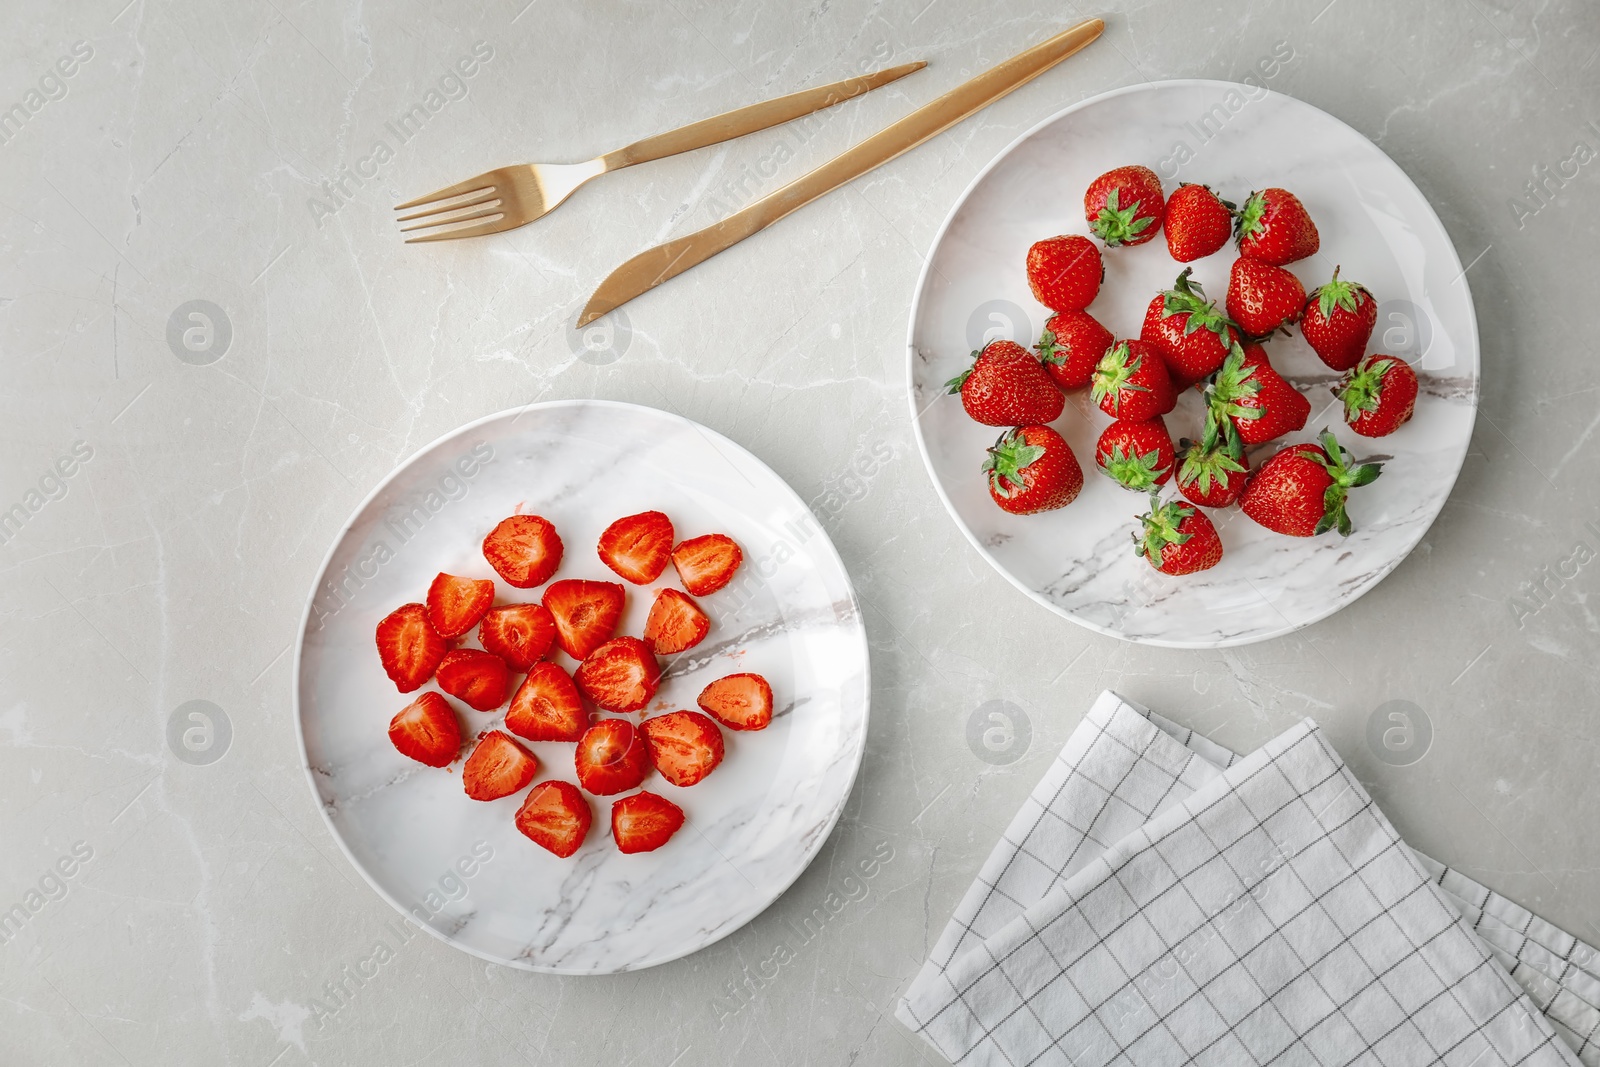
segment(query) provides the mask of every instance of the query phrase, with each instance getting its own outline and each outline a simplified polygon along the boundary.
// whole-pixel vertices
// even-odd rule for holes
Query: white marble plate
[[[536,404],[472,423],[428,446],[390,475],[357,510],[329,554],[307,610],[296,663],[298,728],[312,789],[328,825],[351,861],[385,899],[451,945],[509,967],[560,973],[607,973],[652,966],[695,951],[742,926],[782,893],[812,860],[839,816],[861,759],[868,712],[868,654],[862,622],[843,563],[805,505],[771,469],[738,445],[690,420],[645,407],[597,400]],[[714,625],[703,644],[669,663],[651,713],[689,707],[707,682],[736,670],[762,673],[775,689],[775,720],[764,732],[725,732],[726,760],[703,783],[680,790],[653,773],[644,786],[682,806],[687,825],[658,852],[623,856],[609,836],[610,798],[590,798],[595,823],[575,857],[559,860],[519,835],[512,821],[525,793],[484,804],[463,795],[459,762],[441,771],[400,757],[385,735],[389,718],[412,698],[395,693],[374,652],[374,626],[394,606],[422,598],[437,571],[496,579],[480,552],[481,538],[500,519],[521,509],[553,520],[566,546],[558,576],[616,579],[595,554],[598,535],[615,518],[653,508],[669,514],[680,537],[722,531],[741,543],[746,558],[733,584],[701,600]],[[539,777],[575,781],[572,744],[530,744],[541,764]],[[640,634],[654,593],[631,585],[621,632]],[[472,734],[503,720],[452,701]],[[516,590],[497,580],[497,602],[535,600],[540,590]],[[652,589],[676,581],[671,566]]]
[[[1399,167],[1361,134],[1313,106],[1263,89],[1223,82],[1189,80],[1143,84],[1114,91],[1066,108],[1017,139],[972,182],[940,229],[918,284],[910,321],[908,370],[914,423],[924,459],[947,508],[979,552],[1015,585],[1052,610],[1103,634],[1171,647],[1227,647],[1283,635],[1333,614],[1374,586],[1418,543],[1442,507],[1463,462],[1476,412],[1480,353],[1473,307],[1460,260],[1433,209]],[[970,364],[970,352],[996,336],[1034,344],[1049,313],[1032,299],[1023,266],[1031,242],[1059,233],[1087,233],[1081,196],[1094,176],[1124,163],[1143,163],[1160,173],[1169,196],[1181,181],[1209,184],[1235,203],[1266,185],[1288,188],[1304,201],[1322,233],[1320,254],[1290,267],[1310,291],[1342,264],[1342,276],[1365,283],[1381,303],[1371,349],[1403,356],[1417,369],[1423,387],[1414,420],[1389,438],[1369,442],[1346,429],[1328,389],[1335,378],[1297,334],[1267,345],[1275,366],[1313,401],[1307,429],[1252,454],[1256,463],[1284,443],[1310,439],[1326,425],[1359,455],[1392,454],[1380,480],[1352,496],[1353,536],[1300,539],[1271,534],[1233,509],[1213,514],[1226,547],[1223,562],[1203,575],[1168,579],[1133,554],[1130,536],[1145,499],[1120,488],[1093,468],[1093,444],[1109,420],[1079,391],[1056,424],[1086,469],[1085,491],[1066,509],[1035,516],[1008,516],[989,500],[978,466],[999,431],[973,423],[941,385]],[[1137,336],[1146,305],[1180,270],[1160,236],[1142,247],[1107,250],[1105,283],[1090,310],[1118,337]],[[1235,251],[1232,245],[1193,265],[1207,293],[1221,304]],[[1174,436],[1199,436],[1201,406],[1191,393],[1167,419]]]

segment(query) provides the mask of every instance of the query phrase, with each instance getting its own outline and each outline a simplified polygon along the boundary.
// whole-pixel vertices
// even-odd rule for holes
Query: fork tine
[[[449,212],[478,206],[482,204],[496,201],[500,198],[497,189],[490,188],[480,196],[443,207],[434,207],[430,205],[428,209],[399,216],[395,221],[404,222]]]
[[[421,243],[482,236],[500,232],[513,228],[518,224],[506,217],[502,216],[491,221],[482,222],[459,229],[431,233],[405,239],[405,243]]]
[[[401,227],[401,233],[480,220],[505,216],[505,211],[498,206],[470,214],[448,219],[431,219],[416,223],[410,226]]]
[[[491,171],[479,175],[420,197],[395,206],[394,210],[401,211],[431,203],[443,199],[487,189],[492,191],[494,187]]]

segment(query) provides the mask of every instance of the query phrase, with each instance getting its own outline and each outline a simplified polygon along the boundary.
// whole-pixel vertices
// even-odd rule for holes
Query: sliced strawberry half
[[[727,676],[710,683],[698,697],[697,704],[724,725],[732,729],[750,731],[763,729],[772,722],[773,696],[769,683],[760,674],[741,673]]]
[[[631,712],[645,707],[654,696],[660,682],[660,667],[649,647],[637,637],[625,636],[607,642],[590,653],[576,669],[573,677],[581,691],[600,707],[616,712]]]
[[[652,851],[667,843],[683,824],[685,815],[678,806],[660,796],[646,791],[617,800],[611,809],[612,834],[621,852],[628,854]]]
[[[575,766],[579,784],[590,793],[603,796],[619,793],[636,787],[642,782],[650,767],[647,745],[629,720],[602,719],[589,728],[578,741],[575,752]]]
[[[464,578],[440,572],[431,583],[426,600],[430,623],[439,635],[448,639],[460,637],[475,627],[494,603],[494,583],[490,580]]]
[[[448,653],[439,665],[437,677],[440,688],[479,711],[491,711],[504,703],[509,690],[510,673],[504,661],[488,652],[475,649],[457,649]]]
[[[696,596],[709,595],[727,585],[742,561],[741,548],[730,538],[721,534],[710,534],[683,541],[672,551],[672,559],[686,590]]]
[[[468,796],[476,800],[489,801],[503,798],[521,790],[531,782],[538,770],[538,762],[535,756],[506,733],[496,730],[484,734],[464,764],[462,771],[463,786]]]
[[[659,590],[649,613],[643,635],[645,643],[658,655],[671,655],[683,651],[699,643],[709,633],[710,621],[694,600],[676,589],[664,588]]]
[[[624,587],[618,583],[572,579],[556,581],[546,588],[542,598],[543,605],[554,618],[557,645],[573,658],[582,660],[612,636],[621,618],[625,596]]]
[[[602,534],[598,543],[598,554],[605,564],[624,579],[635,584],[649,584],[661,576],[671,556],[674,532],[670,519],[660,511],[648,511],[616,520]]]
[[[646,720],[640,728],[645,738],[653,764],[667,781],[681,787],[693,786],[709,775],[724,757],[724,742],[717,724],[706,715],[693,711],[678,711]]]
[[[501,521],[485,538],[482,548],[484,556],[498,574],[509,584],[518,588],[530,588],[543,584],[556,572],[562,557],[563,545],[554,525],[542,517],[533,515],[513,515]]]
[[[522,603],[491,608],[483,617],[478,630],[479,640],[485,650],[501,658],[514,671],[527,672],[548,653],[556,637],[556,627],[552,614],[540,603]]]
[[[582,844],[592,823],[590,806],[577,787],[567,782],[551,780],[539,783],[532,789],[515,816],[515,824],[518,830],[535,843],[562,859],[574,854]]]
[[[456,714],[444,697],[437,692],[429,691],[422,694],[393,717],[389,726],[388,734],[396,749],[405,756],[431,767],[444,767],[455,759],[461,747],[461,734]]]
[[[533,666],[513,697],[505,718],[505,729],[529,741],[553,741],[574,742],[580,739],[588,725],[588,716],[584,710],[579,690],[571,678],[558,664],[541,662]]]
[[[376,630],[376,642],[384,670],[402,694],[418,689],[432,677],[450,647],[448,642],[436,632],[429,621],[427,608],[421,603],[407,603],[382,619]]]

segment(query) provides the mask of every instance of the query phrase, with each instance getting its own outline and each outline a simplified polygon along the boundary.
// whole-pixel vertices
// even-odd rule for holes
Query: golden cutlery
[[[407,239],[406,244],[488,235],[522,226],[546,215],[590,179],[625,167],[716,144],[793,120],[853,98],[923,68],[927,63],[918,61],[843,80],[741,108],[630,144],[585,163],[566,165],[532,163],[497,168],[397,206],[396,211],[425,208],[399,217],[397,222],[417,222],[402,228],[402,233],[431,228],[434,232]],[[451,231],[434,229],[464,223],[473,223]]]
[[[1005,61],[939,97],[800,178],[709,227],[642,252],[618,267],[601,283],[578,318],[579,328],[781,219],[801,207],[919,145],[1022,86],[1094,41],[1105,29],[1102,19],[1089,19]]]

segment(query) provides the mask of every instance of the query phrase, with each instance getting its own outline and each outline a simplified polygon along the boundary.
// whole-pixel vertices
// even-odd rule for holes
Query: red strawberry
[[[1114,342],[1113,334],[1086,311],[1057,313],[1048,320],[1036,349],[1046,370],[1062,390],[1077,389],[1088,385],[1095,366]]]
[[[552,614],[556,629],[556,640],[560,648],[575,659],[582,660],[613,635],[620,619],[625,599],[624,587],[617,583],[572,579],[553,582],[543,593],[542,604]]]
[[[1208,256],[1218,251],[1227,243],[1233,227],[1235,205],[1220,199],[1208,186],[1184,183],[1167,201],[1163,221],[1169,252],[1176,261],[1187,263]]]
[[[592,823],[592,814],[589,804],[576,787],[568,782],[549,780],[538,784],[532,789],[515,816],[516,828],[535,843],[562,859],[574,854],[582,844]]]
[[[538,763],[536,757],[517,741],[502,731],[494,730],[484,734],[463,765],[462,780],[466,794],[472,799],[484,801],[496,800],[518,792],[529,784],[537,773]]]
[[[1154,348],[1163,358],[1176,385],[1185,386],[1197,382],[1215,372],[1226,358],[1229,343],[1238,339],[1238,333],[1213,303],[1206,301],[1199,283],[1190,281],[1191,269],[1185,268],[1176,281],[1173,289],[1164,291],[1153,299],[1147,309],[1139,338]]]
[[[458,649],[450,652],[441,661],[437,674],[438,683],[441,689],[479,711],[492,711],[505,702],[510,687],[510,673],[505,662],[491,653],[474,649]]]
[[[1285,447],[1265,462],[1249,480],[1239,502],[1244,513],[1265,528],[1291,536],[1313,536],[1334,528],[1347,537],[1353,528],[1344,508],[1349,489],[1371,483],[1380,475],[1381,463],[1355,464],[1352,455],[1338,444],[1332,433],[1324,432],[1321,444],[1301,444]]]
[[[722,534],[708,534],[682,541],[672,552],[672,561],[686,590],[694,596],[708,596],[727,585],[742,562],[742,551],[734,540]]]
[[[1258,444],[1303,428],[1310,413],[1311,403],[1271,367],[1264,349],[1255,343],[1240,348],[1237,344],[1207,390],[1208,417],[1228,443]]]
[[[1235,502],[1246,483],[1249,467],[1241,448],[1224,442],[1215,425],[1209,425],[1203,441],[1194,442],[1184,439],[1180,444],[1181,458],[1176,475],[1176,483],[1182,495],[1193,503],[1212,508],[1227,507]]]
[[[648,747],[652,762],[664,778],[673,785],[684,787],[693,786],[710,774],[724,757],[724,743],[720,730],[712,719],[697,711],[678,711],[645,720],[640,728]]]
[[[1087,238],[1080,235],[1063,235],[1038,241],[1030,247],[1026,262],[1026,274],[1034,296],[1040,303],[1057,312],[1081,311],[1097,297],[1104,275],[1104,269],[1099,249]]]
[[[660,577],[668,563],[674,539],[674,529],[668,517],[660,511],[649,511],[619,519],[608,526],[598,541],[598,553],[603,563],[623,578],[635,584],[648,584]]]
[[[649,613],[643,635],[644,641],[657,655],[671,655],[681,652],[699,643],[709,633],[710,621],[693,599],[676,589],[664,588],[659,590]]]
[[[516,588],[531,588],[543,584],[556,572],[562,558],[563,546],[554,526],[542,517],[531,515],[514,515],[501,521],[486,537],[483,543],[483,555],[502,579]]]
[[[1119,341],[1102,358],[1092,376],[1092,396],[1101,409],[1113,417],[1133,421],[1147,421],[1174,410],[1176,398],[1166,364],[1154,348],[1142,341]]]
[[[583,660],[574,673],[574,680],[581,691],[600,707],[617,712],[631,712],[645,707],[654,696],[660,681],[660,667],[649,647],[638,638],[623,636],[602,644]]]
[[[760,674],[742,673],[723,677],[707,685],[696,700],[700,708],[731,729],[749,731],[764,729],[772,720],[773,696],[769,683]]]
[[[1196,507],[1176,501],[1161,504],[1158,493],[1151,492],[1151,513],[1140,516],[1142,535],[1134,535],[1136,554],[1143,556],[1156,570],[1169,575],[1184,575],[1206,570],[1216,565],[1222,559],[1223,547],[1217,532],[1208,517]]]
[[[1136,422],[1125,420],[1114,421],[1101,433],[1096,446],[1096,460],[1100,470],[1127,489],[1144,492],[1165,483],[1171,478],[1175,462],[1173,443],[1163,419],[1159,416],[1151,420]]]
[[[1320,241],[1317,229],[1303,205],[1292,193],[1280,188],[1268,188],[1251,194],[1238,214],[1235,231],[1240,254],[1264,264],[1283,266],[1315,254],[1319,249]]]
[[[981,469],[986,472],[990,496],[1000,508],[1014,514],[1030,514],[1067,506],[1076,498],[1084,482],[1081,467],[1066,441],[1054,430],[1046,426],[1025,426],[1006,431],[989,450]]]
[[[637,787],[644,779],[650,768],[649,756],[646,745],[632,724],[625,719],[609,718],[595,722],[580,738],[575,750],[575,766],[579,784],[590,793],[597,795],[611,795]]]
[[[1361,360],[1376,323],[1377,303],[1368,290],[1360,284],[1341,280],[1336,266],[1332,280],[1313,291],[1306,301],[1301,317],[1301,334],[1326,365],[1335,370],[1344,371],[1354,367]]]
[[[1345,422],[1358,434],[1368,437],[1380,437],[1392,433],[1412,418],[1420,384],[1415,373],[1407,363],[1393,356],[1373,353],[1348,372],[1333,391],[1344,404]]]
[[[1154,238],[1160,229],[1165,205],[1160,178],[1146,166],[1131,165],[1116,168],[1103,174],[1091,183],[1085,195],[1085,214],[1092,232],[1109,246],[1142,244]]]
[[[629,854],[652,851],[664,845],[683,825],[684,815],[678,806],[656,794],[641,792],[617,801],[612,806],[612,834],[621,852]]]
[[[588,726],[588,720],[578,688],[569,675],[556,663],[542,662],[534,665],[514,695],[505,717],[505,728],[528,741],[552,741],[573,742],[579,740]]]
[[[1049,423],[1060,415],[1064,407],[1065,399],[1038,357],[1014,342],[997,339],[975,354],[972,367],[946,383],[947,393],[960,393],[963,406],[970,417],[983,425],[1010,426]]]
[[[419,603],[407,603],[381,620],[376,630],[376,642],[384,670],[402,694],[416,690],[431,678],[451,645],[432,628],[426,607]]]
[[[489,580],[479,580],[454,576],[441,572],[435,578],[429,588],[426,600],[430,624],[440,636],[449,639],[460,637],[472,629],[492,606],[494,595],[494,583]]]
[[[405,756],[431,767],[444,767],[455,759],[461,747],[461,734],[456,714],[444,697],[433,691],[423,693],[394,716],[389,726],[388,734],[395,748]]]
[[[1306,301],[1303,285],[1295,275],[1285,269],[1241,257],[1233,263],[1226,299],[1227,314],[1250,337],[1261,338],[1296,321]]]
[[[478,638],[484,649],[500,657],[513,671],[526,672],[548,653],[556,637],[556,627],[552,614],[540,603],[520,603],[491,608],[479,623]]]

